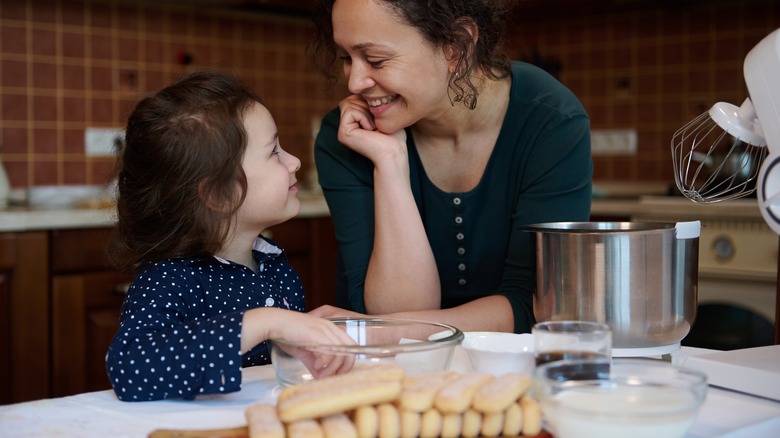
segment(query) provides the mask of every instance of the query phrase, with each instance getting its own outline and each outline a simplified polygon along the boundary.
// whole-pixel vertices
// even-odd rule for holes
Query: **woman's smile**
[[[383,113],[391,107],[398,99],[399,95],[395,95],[382,97],[380,98],[366,98],[366,101],[369,107],[370,112],[375,116],[377,116]]]

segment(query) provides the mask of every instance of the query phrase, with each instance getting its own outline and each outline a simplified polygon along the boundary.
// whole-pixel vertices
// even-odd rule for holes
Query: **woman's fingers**
[[[342,122],[340,126],[346,128],[350,132],[355,129],[360,129],[372,131],[376,129],[373,117],[370,112],[367,105],[363,99],[358,96],[352,95],[340,102],[340,107]]]

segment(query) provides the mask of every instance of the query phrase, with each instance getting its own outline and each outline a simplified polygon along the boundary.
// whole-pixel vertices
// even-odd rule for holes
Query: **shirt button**
[[[464,255],[466,251],[465,247],[458,247],[457,249],[457,253],[460,255]]]
[[[466,285],[467,281],[466,279],[462,278],[458,280],[458,284],[461,286],[462,286]]]
[[[463,220],[464,219],[460,216],[456,216],[455,219],[455,223],[458,224],[462,224]]]
[[[454,197],[452,201],[454,205],[460,205],[462,201],[461,202],[461,198],[457,197]]]
[[[266,307],[270,307],[274,305],[274,299],[269,297],[265,301],[265,305]]]
[[[456,238],[458,240],[464,240],[465,236],[463,233],[457,233]]]
[[[458,270],[463,271],[467,270],[466,269],[466,265],[465,263],[462,263],[458,264]]]

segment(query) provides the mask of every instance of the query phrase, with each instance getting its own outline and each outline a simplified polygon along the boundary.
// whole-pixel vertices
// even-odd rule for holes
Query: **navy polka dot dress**
[[[303,290],[299,277],[289,264],[280,247],[259,237],[252,253],[259,266],[259,274],[248,267],[215,257],[169,259],[149,264],[140,271],[131,284],[121,310],[120,327],[109,348],[106,358],[107,372],[116,394],[122,401],[144,401],[171,398],[193,398],[199,394],[235,392],[240,389],[242,367],[271,363],[267,342],[263,342],[242,356],[240,352],[240,336],[243,311],[258,307],[275,307],[300,311],[305,309]]]

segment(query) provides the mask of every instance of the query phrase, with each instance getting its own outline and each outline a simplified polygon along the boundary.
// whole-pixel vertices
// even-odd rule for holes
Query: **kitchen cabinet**
[[[132,276],[116,272],[107,263],[105,249],[113,230],[112,225],[0,233],[0,405],[111,388],[104,367],[105,353],[118,327],[119,313],[124,294]],[[300,275],[304,285],[308,310],[326,304],[335,304],[336,242],[329,216],[308,216],[297,218],[271,228],[264,233],[286,249],[291,264]]]
[[[0,233],[0,404],[10,403],[49,396],[49,379],[48,370],[50,359],[48,339],[49,335],[48,256],[47,233],[43,231]]]
[[[119,325],[119,313],[126,286],[131,279],[131,275],[114,272],[106,262],[105,249],[113,231],[110,227],[51,231],[51,311],[52,379],[51,396],[63,396],[77,393],[107,389],[111,387],[105,371],[104,362],[105,353]]]
[[[336,299],[335,295],[337,246],[331,218],[327,217],[314,217],[305,219],[295,219],[270,228],[262,233],[284,248],[290,263],[299,275],[303,284],[306,301],[308,311],[325,304],[336,304]]]

